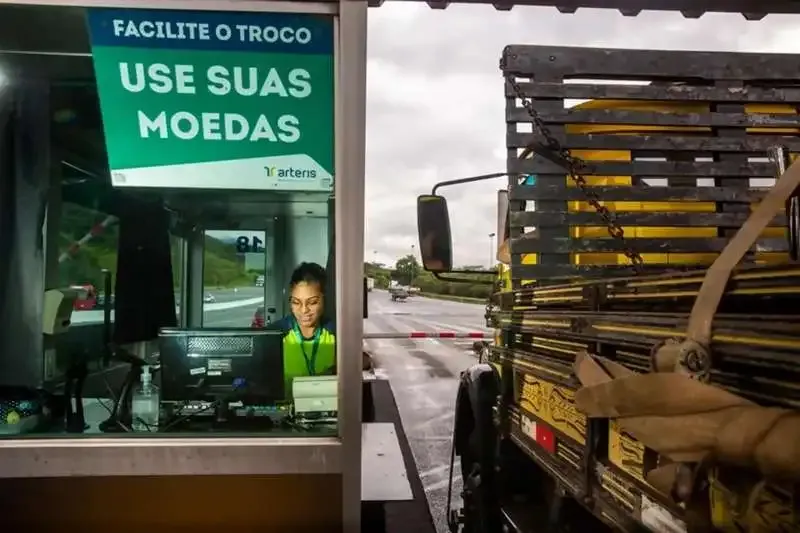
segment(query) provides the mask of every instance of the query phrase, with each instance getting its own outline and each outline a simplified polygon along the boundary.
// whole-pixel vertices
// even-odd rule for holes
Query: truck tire
[[[497,452],[499,437],[493,418],[493,408],[497,400],[499,389],[499,379],[493,367],[487,364],[477,364],[462,373],[456,401],[456,416],[454,428],[454,452],[460,459],[463,487],[462,496],[464,504],[463,513],[463,533],[498,533],[503,530],[500,512],[498,488],[496,484]]]

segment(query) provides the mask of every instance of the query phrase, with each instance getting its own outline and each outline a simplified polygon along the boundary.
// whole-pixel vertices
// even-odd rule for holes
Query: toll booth
[[[362,351],[366,2],[198,2],[178,0],[112,1],[106,2],[0,2],[0,300],[0,487],[9,497],[0,505],[16,529],[80,526],[82,531],[150,529],[167,532],[188,525],[196,531],[218,531],[221,525],[249,530],[360,531],[362,507]],[[125,385],[142,388],[143,365],[164,385],[171,367],[162,361],[165,330],[185,336],[185,357],[215,357],[234,344],[252,356],[258,350],[260,334],[293,313],[289,283],[293,270],[303,261],[327,267],[323,316],[331,319],[335,356],[329,424],[251,423],[264,406],[247,407],[268,380],[235,375],[238,362],[227,352],[228,367],[202,367],[208,380],[192,384],[196,394],[230,386],[210,377],[233,375],[236,388],[248,379],[253,389],[206,401],[225,406],[226,416],[245,405],[251,425],[230,429],[216,423],[172,431],[165,415],[200,423],[200,415],[161,412],[158,424],[136,432],[136,417],[122,407]],[[76,304],[74,286],[91,287],[97,301]],[[272,408],[298,413],[289,390]],[[47,502],[45,512],[30,512],[34,502]],[[187,398],[181,408],[200,400]]]

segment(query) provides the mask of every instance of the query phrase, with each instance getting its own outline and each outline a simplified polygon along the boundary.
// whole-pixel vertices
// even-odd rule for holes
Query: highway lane
[[[210,288],[204,288],[204,296],[207,294],[211,294],[215,299],[215,303],[223,303],[263,296],[264,294],[264,287],[247,286],[245,287],[220,289]]]
[[[204,327],[249,327],[257,308],[262,304],[252,303],[247,305],[224,309],[204,309],[203,320]],[[204,292],[215,297],[215,303],[230,303],[241,300],[251,300],[264,294],[264,287],[241,287],[236,290],[232,289],[218,289],[208,288]],[[204,303],[204,307],[208,305]]]
[[[260,304],[251,304],[228,309],[205,311],[203,315],[203,327],[248,327],[250,326],[256,310]]]
[[[204,290],[203,297],[210,293],[214,298],[213,302],[203,303],[204,311],[204,325],[210,327],[246,327],[250,325],[254,314],[260,304],[258,298],[263,298],[263,288],[259,287],[250,286],[234,289],[220,289],[208,288]],[[74,325],[101,323],[103,319],[103,311],[99,309],[84,311],[73,311],[72,321]],[[176,301],[180,296],[176,294]],[[237,306],[236,302],[243,302]]]
[[[389,379],[392,387],[438,530],[442,533],[446,531],[446,502],[454,407],[458,379],[460,372],[477,361],[471,350],[473,341],[469,339],[450,339],[390,340],[376,339],[367,341],[367,350],[372,352],[377,369],[376,373]],[[417,297],[411,298],[405,303],[391,303],[387,292],[373,291],[369,296],[369,317],[365,322],[365,332],[455,331],[462,332],[485,331],[482,305],[461,303]],[[461,478],[457,476],[453,487],[454,503],[460,505]],[[457,462],[455,472],[459,472]]]

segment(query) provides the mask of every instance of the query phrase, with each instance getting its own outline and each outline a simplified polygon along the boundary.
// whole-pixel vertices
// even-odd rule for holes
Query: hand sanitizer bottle
[[[154,432],[158,430],[160,403],[160,398],[157,388],[152,382],[152,375],[149,366],[142,366],[141,380],[139,385],[135,390],[132,397],[132,429],[136,432]]]

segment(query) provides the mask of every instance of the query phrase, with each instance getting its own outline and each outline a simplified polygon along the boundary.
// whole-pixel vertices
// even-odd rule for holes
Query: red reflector
[[[474,333],[470,332],[472,333],[468,333],[468,338],[481,338],[481,339],[485,337],[485,334],[483,333]]]
[[[556,440],[553,431],[543,423],[539,423],[522,414],[520,423],[522,431],[532,440],[549,453],[555,453],[556,447]]]
[[[411,338],[424,338],[428,335],[426,333],[422,332],[411,332],[409,336]]]
[[[536,436],[536,442],[549,453],[555,453],[556,449],[556,445],[555,436],[552,430],[547,426],[538,422],[535,426]]]

